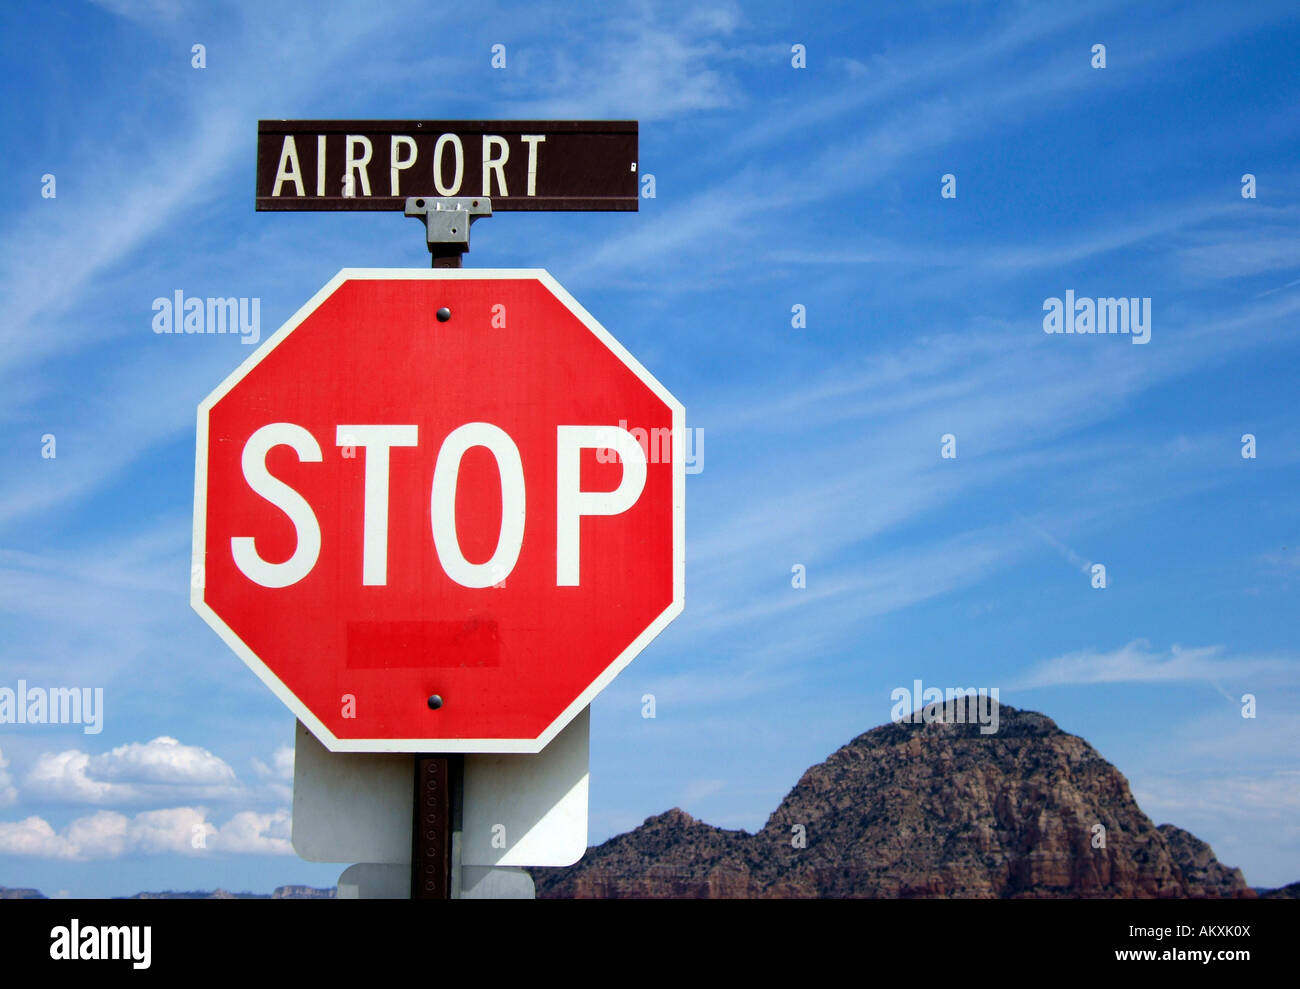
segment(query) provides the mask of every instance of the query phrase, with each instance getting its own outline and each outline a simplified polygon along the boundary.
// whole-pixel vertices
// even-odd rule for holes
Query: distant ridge
[[[234,893],[219,889],[212,891],[179,891],[143,892],[111,899],[331,899],[336,897],[336,888],[317,888],[300,885],[278,886],[272,894],[244,892]],[[0,886],[0,899],[49,899],[41,891],[30,888],[9,888]]]
[[[1239,870],[1219,864],[1208,844],[1169,824],[1156,828],[1138,806],[1123,775],[1081,738],[1064,732],[1047,716],[1002,705],[997,733],[981,734],[979,724],[958,723],[950,700],[941,722],[886,724],[861,735],[806,772],[757,834],[714,828],[675,808],[593,848],[576,865],[563,869],[532,869],[540,898],[1024,897],[1254,898]]]
[[[278,886],[271,895],[247,892],[231,892],[221,889],[213,891],[181,891],[143,892],[117,899],[328,899],[336,897],[336,887],[318,888],[300,885]]]
[[[1296,882],[1283,887],[1272,889],[1257,890],[1259,897],[1265,899],[1300,899],[1300,882]]]

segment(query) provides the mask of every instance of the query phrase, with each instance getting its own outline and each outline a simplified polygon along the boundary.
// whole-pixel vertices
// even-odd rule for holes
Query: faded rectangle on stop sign
[[[567,866],[577,861],[586,850],[588,819],[590,708],[586,708],[538,754],[465,754],[461,838],[461,866]],[[330,753],[300,721],[296,730],[292,832],[292,845],[299,856],[311,862],[410,864],[411,832],[415,756],[405,753]]]

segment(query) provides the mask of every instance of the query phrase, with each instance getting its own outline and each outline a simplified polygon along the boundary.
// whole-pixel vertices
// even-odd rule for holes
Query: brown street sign
[[[256,210],[403,210],[407,196],[480,196],[489,198],[493,211],[532,210],[636,211],[638,207],[638,123],[634,121],[364,121],[261,120],[258,126]]]

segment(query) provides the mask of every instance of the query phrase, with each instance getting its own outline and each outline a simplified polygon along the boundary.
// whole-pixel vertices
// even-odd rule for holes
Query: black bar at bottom
[[[316,975],[336,986],[345,976],[369,986],[378,972],[436,974],[451,946],[461,956],[490,959],[496,970],[535,979],[537,958],[554,956],[557,944],[572,943],[577,929],[590,944],[617,943],[630,958],[651,955],[667,942],[698,957],[706,975],[767,975],[807,963],[801,955],[777,952],[717,952],[719,925],[738,924],[754,944],[781,944],[791,930],[814,930],[830,944],[849,945],[860,961],[917,969],[918,959],[946,972],[955,958],[1014,959],[1015,970],[1097,973],[1168,971],[1182,981],[1188,969],[1208,970],[1217,984],[1261,982],[1262,968],[1274,971],[1294,960],[1295,928],[1300,917],[1295,900],[1183,900],[851,901],[767,900],[596,901],[506,900],[440,912],[433,927],[429,913],[398,901],[273,900],[269,899],[0,900],[0,951],[8,984],[36,985],[24,979],[51,966],[51,985],[68,983],[68,973],[124,972],[147,967],[159,976],[191,979],[195,970],[247,983],[252,958],[260,971],[302,980]],[[98,958],[69,970],[67,959],[88,958],[85,930],[100,929]],[[141,948],[139,962],[128,956],[133,945]],[[120,929],[135,928],[129,943]]]

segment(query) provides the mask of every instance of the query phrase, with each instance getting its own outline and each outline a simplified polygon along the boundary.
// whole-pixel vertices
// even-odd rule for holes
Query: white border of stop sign
[[[685,503],[685,411],[683,405],[544,269],[406,269],[344,268],[323,287],[198,405],[191,605],[200,616],[329,749],[336,752],[468,752],[535,753],[540,751],[684,609]],[[340,739],[330,731],[204,601],[207,493],[208,418],[213,407],[346,281],[367,279],[382,280],[458,279],[481,280],[533,280],[541,283],[672,411],[673,556],[673,602],[535,739],[450,739],[428,738],[377,739]]]

